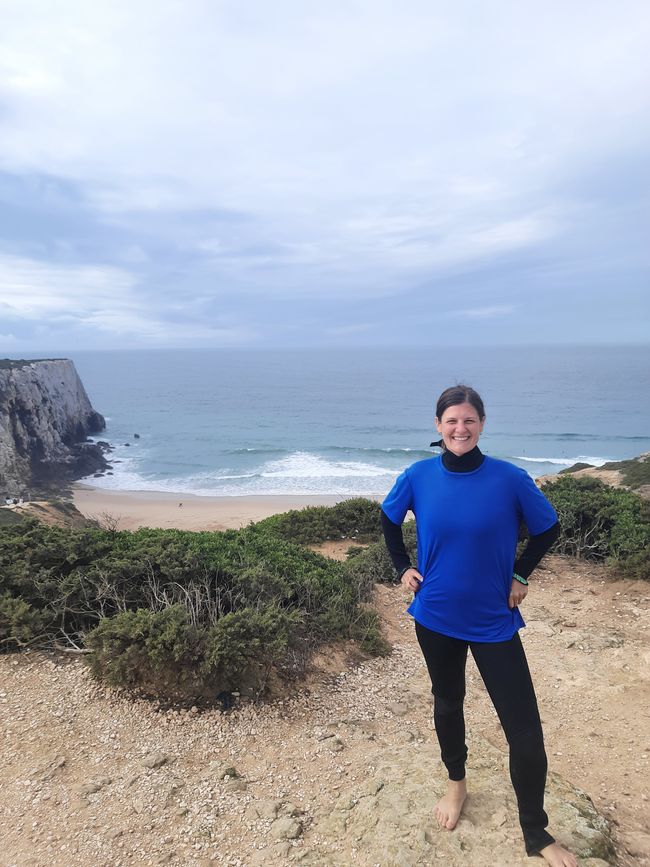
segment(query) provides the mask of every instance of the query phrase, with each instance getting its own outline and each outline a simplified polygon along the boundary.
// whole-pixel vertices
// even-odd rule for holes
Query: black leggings
[[[416,634],[429,671],[434,699],[434,722],[441,749],[441,756],[452,780],[464,780],[467,753],[463,707],[465,692],[465,666],[469,647],[502,725],[510,748],[510,773],[518,804],[519,817],[527,853],[531,855],[553,842],[554,838],[546,831],[548,817],[544,809],[544,794],[547,766],[541,723],[534,690],[523,647],[517,632],[511,640],[497,643],[472,642],[456,639],[430,630],[415,621]]]

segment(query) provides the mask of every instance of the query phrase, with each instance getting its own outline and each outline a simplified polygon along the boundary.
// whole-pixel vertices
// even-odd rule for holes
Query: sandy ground
[[[387,659],[364,659],[339,647],[326,651],[308,678],[268,704],[239,704],[229,713],[172,711],[92,682],[82,659],[36,653],[0,655],[0,838],[2,867],[166,864],[188,867],[303,864],[396,867],[411,863],[457,867],[526,867],[508,781],[505,741],[473,662],[469,661],[466,709],[470,748],[468,814],[453,834],[437,831],[429,809],[442,790],[444,776],[430,724],[429,685],[401,587],[377,585],[374,602],[394,651]],[[605,570],[556,556],[547,558],[522,609],[528,625],[522,633],[538,695],[549,758],[549,811],[553,828],[568,846],[577,841],[570,822],[559,813],[556,774],[585,792],[613,826],[617,858],[581,858],[581,867],[650,866],[650,693],[650,584],[612,579]],[[401,827],[410,818],[417,818],[421,844],[432,855],[416,862],[379,856],[371,849],[396,830],[412,843],[414,831]],[[341,556],[341,545],[328,543],[321,550],[331,556]],[[226,767],[237,768],[239,780],[220,776]],[[373,822],[364,833],[362,807]],[[393,800],[381,802],[380,784]]]
[[[507,779],[506,743],[471,658],[468,667],[467,721],[470,740],[469,785],[474,780],[490,803],[481,774],[502,764],[493,795],[506,809],[482,809],[479,796],[454,835],[437,834],[427,804],[441,789],[444,777],[430,725],[429,685],[401,586],[377,586],[374,602],[395,652],[385,659],[363,659],[354,648],[332,648],[321,656],[308,678],[284,698],[264,704],[242,703],[226,714],[169,710],[93,683],[81,658],[34,653],[0,655],[0,863],[1,867],[152,864],[195,865],[369,864],[380,867],[401,862],[369,857],[353,836],[357,796],[372,774],[383,767],[384,790],[390,794],[389,778],[409,780],[411,766],[430,763],[431,791],[394,790],[397,805],[403,796],[430,827],[423,832],[434,860],[417,862],[463,867],[512,867],[525,863],[516,834],[516,815]],[[542,712],[550,771],[587,793],[614,829],[617,859],[583,859],[586,866],[650,867],[650,582],[616,580],[605,568],[551,555],[537,572],[522,610],[528,627],[522,632]],[[120,527],[154,526],[199,529],[241,526],[268,514],[319,502],[331,504],[338,498],[291,497],[199,498],[157,494],[122,494],[76,486],[74,503],[86,516],[114,516]],[[325,555],[342,558],[349,542],[320,545]],[[490,846],[520,847],[510,856],[490,855]],[[383,824],[366,836],[366,850],[390,826]],[[218,776],[226,765],[236,766],[240,781]],[[562,840],[571,844],[571,830],[565,820]],[[324,851],[335,853],[335,861],[325,860]],[[551,783],[550,799],[557,798],[555,783]]]
[[[292,495],[225,497],[202,497],[186,494],[130,491],[126,492],[112,491],[76,483],[73,489],[73,503],[84,516],[102,521],[114,519],[116,528],[129,530],[141,527],[171,528],[191,530],[210,530],[237,529],[274,514],[313,505],[333,506],[347,497],[341,496],[296,496]]]

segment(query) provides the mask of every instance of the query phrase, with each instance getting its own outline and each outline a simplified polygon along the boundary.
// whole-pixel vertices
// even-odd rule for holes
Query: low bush
[[[615,462],[610,462],[603,465],[601,469],[606,470],[613,469],[622,473],[622,480],[624,484],[634,489],[646,485],[650,485],[650,460],[645,456],[633,459]]]
[[[640,569],[639,563],[647,562],[650,543],[650,508],[647,502],[634,493],[620,488],[609,487],[599,480],[587,477],[579,478],[564,476],[543,485],[543,491],[557,511],[561,529],[561,534],[554,547],[555,551],[566,555],[615,563],[624,571]],[[648,573],[639,577],[650,577]]]
[[[376,615],[363,605],[370,587],[347,571],[345,567],[286,539],[268,527],[253,525],[243,530],[218,533],[142,529],[135,532],[118,532],[89,527],[75,530],[44,526],[32,520],[7,529],[0,539],[0,647],[7,650],[21,646],[59,642],[92,649],[92,671],[113,683],[190,697],[229,690],[242,683],[264,683],[269,665],[292,666],[318,644],[340,638],[353,638],[375,653],[384,650]]]
[[[372,544],[345,562],[345,568],[361,586],[364,594],[369,593],[374,583],[380,582],[393,583],[397,581],[396,574],[385,544],[383,540]],[[416,526],[414,521],[408,521],[402,525],[404,542],[412,563],[417,564]]]
[[[261,532],[268,531],[284,539],[306,545],[331,540],[350,540],[369,543],[381,539],[380,506],[378,502],[361,497],[345,500],[332,507],[320,506],[291,511],[270,517],[255,524],[255,528]]]
[[[91,649],[90,664],[94,675],[114,685],[136,687],[149,694],[164,695],[167,699],[213,698],[222,692],[240,689],[262,691],[272,666],[283,662],[292,646],[296,646],[301,640],[303,620],[300,612],[283,610],[280,606],[271,605],[262,609],[244,608],[226,615],[211,626],[195,626],[187,609],[180,603],[157,611],[142,609],[125,612],[103,620],[88,636],[87,647]]]

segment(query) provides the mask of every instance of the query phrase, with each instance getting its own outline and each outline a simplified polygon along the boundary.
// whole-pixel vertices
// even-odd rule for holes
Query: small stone
[[[377,794],[384,786],[384,781],[377,779],[373,779],[366,782],[362,787],[360,791],[360,796],[373,796]]]
[[[281,801],[265,800],[253,801],[248,807],[246,815],[249,820],[253,821],[259,818],[275,819],[282,805]]]
[[[105,777],[103,778],[99,778],[95,780],[73,786],[73,790],[82,797],[99,792],[104,786],[110,783],[110,778]]]
[[[298,838],[302,833],[302,824],[295,819],[290,817],[283,817],[275,820],[271,826],[270,833],[273,838],[277,840],[290,840]]]
[[[404,703],[398,702],[391,702],[388,706],[389,711],[395,715],[400,717],[405,716],[408,712],[408,707]]]
[[[156,769],[169,762],[169,757],[161,753],[155,753],[145,757],[142,761],[142,765],[147,768],[152,769]]]

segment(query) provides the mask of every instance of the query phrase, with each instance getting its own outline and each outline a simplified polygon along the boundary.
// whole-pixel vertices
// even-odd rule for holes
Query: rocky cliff
[[[65,359],[53,359],[29,361],[6,360],[0,360],[0,494],[16,495],[29,488],[49,489],[107,467],[101,446],[85,441],[87,434],[100,432],[105,426],[104,418],[93,409],[72,361]]]

